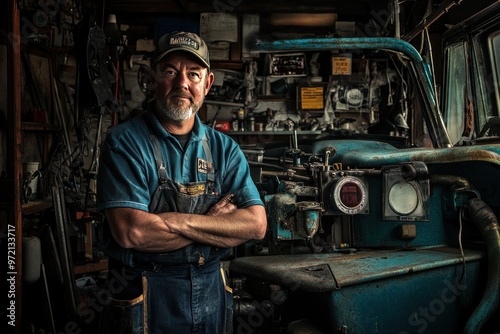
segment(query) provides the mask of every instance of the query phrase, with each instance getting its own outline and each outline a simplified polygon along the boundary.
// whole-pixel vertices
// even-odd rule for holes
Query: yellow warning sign
[[[300,92],[301,104],[302,110],[320,110],[324,108],[324,87],[320,86],[315,87],[301,87]]]
[[[332,74],[335,75],[351,75],[352,69],[352,61],[351,57],[342,56],[340,57],[332,57]]]

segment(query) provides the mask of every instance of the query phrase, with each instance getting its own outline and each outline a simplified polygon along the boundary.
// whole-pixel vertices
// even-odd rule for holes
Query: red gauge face
[[[339,180],[336,183],[333,187],[332,192],[334,205],[337,209],[346,214],[357,214],[364,210],[367,204],[367,189],[363,182],[359,178],[353,177],[344,177]]]
[[[364,194],[361,188],[356,183],[352,182],[348,182],[343,184],[340,188],[339,193],[340,191],[340,197],[339,195],[340,200],[346,207],[350,208],[354,208],[360,205],[363,199]]]

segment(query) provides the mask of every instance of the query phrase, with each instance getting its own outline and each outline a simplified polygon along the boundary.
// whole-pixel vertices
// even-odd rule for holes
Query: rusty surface
[[[411,251],[401,250],[365,251],[348,254],[333,253],[329,254],[309,254],[290,256],[271,256],[245,257],[236,259],[231,262],[230,271],[234,274],[244,274],[268,282],[285,286],[290,288],[314,292],[322,292],[331,291],[344,287],[392,277],[399,277],[403,278],[411,273],[461,264],[462,258],[459,249],[441,247],[439,248],[415,250]],[[465,262],[477,261],[483,258],[484,254],[477,251],[465,250]]]
[[[348,166],[363,167],[375,167],[411,161],[421,161],[429,164],[444,163],[466,162],[471,161],[482,161],[500,165],[500,145],[484,145],[479,149],[473,146],[464,146],[449,148],[442,148],[438,149],[430,148],[422,148],[398,149],[385,143],[361,140],[325,140],[314,143],[314,152],[321,152],[326,147],[335,146],[337,153],[335,157],[336,161]]]

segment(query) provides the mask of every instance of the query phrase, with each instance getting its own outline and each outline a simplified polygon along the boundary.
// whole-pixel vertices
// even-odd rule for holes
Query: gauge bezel
[[[351,215],[356,214],[363,212],[367,205],[368,201],[368,192],[366,184],[360,179],[356,177],[350,176],[340,178],[333,186],[332,189],[332,197],[333,205],[340,211],[345,214]],[[349,183],[355,184],[361,193],[361,197],[358,205],[353,207],[345,205],[342,200],[341,195],[342,187]]]

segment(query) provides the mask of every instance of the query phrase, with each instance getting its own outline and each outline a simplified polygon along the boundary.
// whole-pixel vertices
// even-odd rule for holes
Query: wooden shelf
[[[21,204],[22,215],[29,215],[41,212],[44,210],[51,208],[53,206],[52,201],[51,199],[47,199],[43,200],[34,200],[24,204]],[[0,202],[0,210],[3,210],[8,208],[9,206],[8,202],[3,200],[1,201]]]
[[[38,200],[31,201],[22,205],[22,214],[24,215],[28,215],[40,212],[53,206],[52,200],[53,199],[49,198],[48,199]]]
[[[244,107],[244,104],[242,103],[230,102],[211,100],[205,100],[204,103],[209,104],[222,106],[239,107]]]
[[[108,269],[108,261],[109,260],[105,259],[98,262],[92,262],[81,265],[75,265],[74,268],[74,275],[78,275],[106,270]]]
[[[294,131],[230,131],[225,133],[231,136],[260,136],[258,135],[265,136],[289,136],[294,134]],[[301,136],[308,135],[319,135],[323,132],[319,131],[297,131],[297,135]]]
[[[239,71],[244,70],[244,65],[241,61],[237,60],[213,60],[212,62],[211,60],[211,65],[212,69],[221,69],[234,70]]]
[[[283,96],[277,95],[266,95],[264,96],[259,96],[257,100],[260,102],[296,102],[296,99],[288,98]]]
[[[25,131],[31,131],[35,132],[37,131],[46,132],[51,131],[56,132],[61,130],[61,127],[58,125],[49,124],[32,122],[22,122],[22,130]]]

